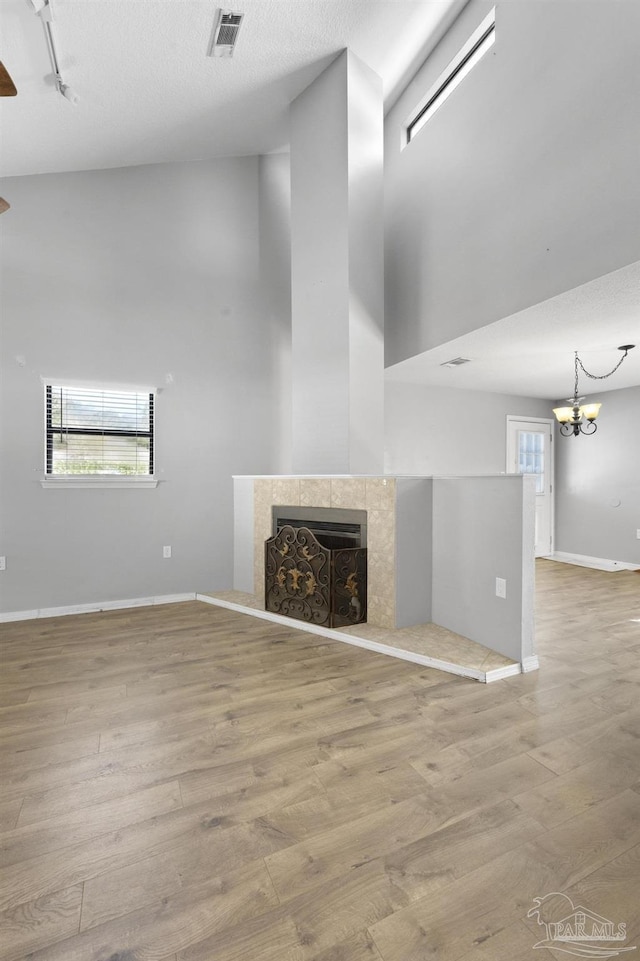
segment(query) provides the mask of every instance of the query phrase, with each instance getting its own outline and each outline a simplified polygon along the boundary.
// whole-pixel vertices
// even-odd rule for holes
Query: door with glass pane
[[[525,473],[535,476],[536,485],[535,538],[535,556],[548,556],[552,551],[553,505],[552,421],[538,418],[527,419],[507,416],[507,473]]]

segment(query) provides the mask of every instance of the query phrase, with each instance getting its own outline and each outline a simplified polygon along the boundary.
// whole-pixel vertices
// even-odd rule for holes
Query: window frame
[[[424,98],[412,112],[403,129],[403,147],[408,146],[430,118],[448,98],[459,84],[486,54],[496,40],[496,8],[494,7],[448,65]],[[476,61],[474,58],[478,51],[482,51]],[[490,37],[492,42],[486,44]]]
[[[58,488],[64,487],[135,488],[155,488],[158,484],[155,474],[156,452],[156,387],[80,382],[62,378],[46,378],[41,378],[45,388],[45,452],[44,475],[40,482],[43,487]],[[53,473],[53,453],[54,435],[62,433],[83,436],[144,437],[149,439],[149,473],[139,474],[109,474],[105,472],[84,473]],[[145,431],[113,428],[66,427],[61,424],[58,428],[53,424],[52,413],[52,391],[55,386],[71,391],[80,389],[108,393],[127,393],[149,396],[149,429]]]

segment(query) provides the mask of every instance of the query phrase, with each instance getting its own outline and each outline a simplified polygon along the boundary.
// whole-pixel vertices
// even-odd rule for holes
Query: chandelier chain
[[[603,375],[595,375],[586,370],[582,362],[578,356],[577,352],[575,353],[576,361],[576,392],[577,390],[577,372],[578,364],[587,377],[594,379],[605,379],[609,377],[620,367],[626,356],[626,350],[625,352],[619,361],[611,371]]]
[[[609,377],[618,370],[628,353],[636,345],[628,344],[620,346],[619,350],[624,352],[618,363],[609,372],[602,375],[593,374],[585,368],[578,355],[578,351],[574,351],[574,366],[575,374],[573,398],[567,398],[568,403],[572,403],[572,408],[555,408],[554,412],[559,423],[559,431],[562,436],[579,436],[580,434],[591,435],[597,430],[596,420],[601,404],[597,403],[580,406],[580,402],[586,399],[579,396],[579,368],[588,377],[595,380],[602,380]]]

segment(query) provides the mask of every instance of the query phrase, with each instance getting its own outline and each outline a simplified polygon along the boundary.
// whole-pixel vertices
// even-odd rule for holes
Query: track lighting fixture
[[[64,80],[61,74],[56,50],[52,30],[53,13],[50,0],[30,0],[31,3],[42,22],[57,90],[65,99],[73,105],[77,104],[79,100],[78,96],[72,88]]]

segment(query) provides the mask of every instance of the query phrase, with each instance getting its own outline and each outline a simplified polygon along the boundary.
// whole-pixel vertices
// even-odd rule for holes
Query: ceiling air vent
[[[439,366],[451,368],[459,366],[470,362],[470,360],[466,358],[461,357],[457,357],[441,364]]]
[[[208,56],[219,57],[232,57],[244,14],[221,9],[218,13],[214,28]]]

